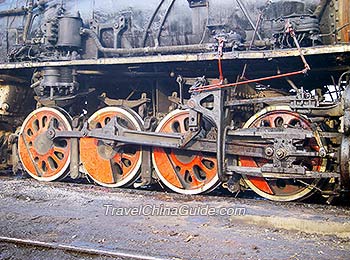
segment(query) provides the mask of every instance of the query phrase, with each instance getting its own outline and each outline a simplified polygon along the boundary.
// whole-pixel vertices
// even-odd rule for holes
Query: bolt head
[[[55,134],[55,130],[51,129],[49,129],[46,134],[47,134],[47,137],[52,140],[53,138],[54,140]]]
[[[283,159],[285,156],[285,151],[282,149],[278,149],[276,152],[276,157],[279,159]]]
[[[319,155],[322,157],[326,157],[326,153],[327,154],[324,148],[321,148],[319,151]]]
[[[274,153],[274,149],[271,147],[267,147],[265,150],[265,154],[268,156],[272,156]]]
[[[194,99],[190,99],[187,104],[189,108],[193,109],[194,108],[196,107],[196,101]]]

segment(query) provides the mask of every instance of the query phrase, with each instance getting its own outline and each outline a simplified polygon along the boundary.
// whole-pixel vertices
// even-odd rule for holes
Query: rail
[[[96,249],[69,245],[55,243],[51,243],[32,240],[15,238],[0,236],[0,242],[26,246],[35,247],[45,248],[51,250],[60,250],[69,252],[73,252],[83,254],[102,256],[115,257],[127,259],[131,259],[154,260],[166,260],[171,258],[158,257],[141,254],[137,254],[132,252],[128,252],[119,250],[115,250],[113,251]]]

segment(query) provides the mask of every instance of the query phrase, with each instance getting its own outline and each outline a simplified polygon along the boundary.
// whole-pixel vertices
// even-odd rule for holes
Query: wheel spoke
[[[214,159],[211,157],[206,157],[204,156],[200,161],[199,163],[201,167],[204,167],[202,168],[207,170],[205,171],[211,172],[215,172],[216,170],[216,160],[212,160]]]
[[[58,152],[62,154],[63,154],[64,157],[67,153],[68,151],[68,149],[67,148],[57,147],[59,146],[54,146],[53,148],[54,152]]]
[[[122,155],[121,153],[121,158],[124,159],[126,159],[133,163],[136,161],[134,160],[138,158],[135,158],[135,155],[127,154],[128,153],[123,153]]]
[[[186,122],[185,124],[186,119],[187,118],[183,119],[179,121],[180,123],[180,131],[181,133],[185,133],[187,131],[186,126]]]

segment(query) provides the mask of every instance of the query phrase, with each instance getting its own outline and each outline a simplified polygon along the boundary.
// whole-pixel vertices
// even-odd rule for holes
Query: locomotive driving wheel
[[[25,170],[34,178],[41,181],[53,181],[64,176],[70,163],[70,157],[71,145],[69,139],[57,139],[53,140],[48,137],[47,133],[50,126],[54,127],[56,131],[71,131],[70,118],[64,111],[52,108],[43,107],[34,111],[28,115],[23,124],[19,133],[18,146],[19,157]]]
[[[97,183],[102,186],[109,187],[118,187],[131,185],[138,177],[142,161],[142,152],[140,146],[127,144],[121,145],[117,143],[104,140],[100,140],[95,138],[82,138],[80,141],[80,157],[85,172]],[[141,120],[135,112],[118,107],[106,107],[94,113],[88,120],[89,124],[91,130],[105,127],[111,119],[116,117],[119,124],[125,128],[132,130],[141,130]]]
[[[153,165],[159,178],[167,187],[176,192],[183,194],[198,194],[208,192],[216,187],[220,184],[217,174],[217,160],[215,155],[177,149],[154,148],[152,156]],[[175,110],[169,114],[161,121],[156,130],[156,132],[167,133],[186,133],[189,129],[189,112],[185,110]]]
[[[303,199],[313,194],[315,188],[320,183],[320,179],[315,178],[305,179],[286,179],[268,178],[254,177],[246,175],[243,175],[244,180],[251,189],[261,196],[274,201],[291,201]],[[291,111],[289,107],[283,106],[278,107],[269,107],[261,111],[245,123],[244,128],[253,128],[264,127],[277,128],[282,127],[286,128],[290,127],[295,128],[301,128],[305,130],[311,130],[310,122],[306,118],[295,112]],[[315,157],[303,157],[297,159],[294,163],[305,168],[305,170],[322,172],[326,170],[326,159]],[[271,163],[271,161],[266,159],[250,157],[240,156],[239,161],[240,165],[246,167],[261,167],[267,163]],[[303,148],[308,151],[319,151],[320,147],[315,138],[314,138],[303,141]]]

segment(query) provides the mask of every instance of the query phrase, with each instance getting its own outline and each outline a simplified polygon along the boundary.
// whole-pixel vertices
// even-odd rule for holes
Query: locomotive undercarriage
[[[305,199],[316,192],[330,200],[348,191],[349,170],[346,165],[349,159],[348,130],[347,104],[348,82],[344,73],[340,88],[331,95],[339,95],[334,101],[325,101],[319,90],[314,93],[300,88],[293,94],[259,84],[245,84],[234,87],[195,92],[206,86],[217,84],[217,79],[179,77],[169,80],[175,83],[170,90],[155,84],[154,93],[138,93],[140,98],[134,99],[134,91],[125,99],[108,98],[108,89],[100,96],[101,90],[96,87],[100,104],[86,104],[85,100],[94,100],[86,95],[97,95],[90,87],[81,87],[66,104],[67,92],[59,96],[60,91],[49,91],[37,98],[39,109],[33,111],[24,121],[17,137],[19,158],[25,170],[33,177],[42,181],[58,180],[69,176],[73,179],[87,177],[98,184],[108,187],[143,186],[158,182],[176,192],[187,194],[197,194],[211,191],[221,185],[234,193],[250,189],[268,199],[282,201]],[[83,82],[85,77],[99,77],[97,71],[75,68]],[[148,81],[144,73],[133,81]],[[75,109],[77,104],[89,112]]]

